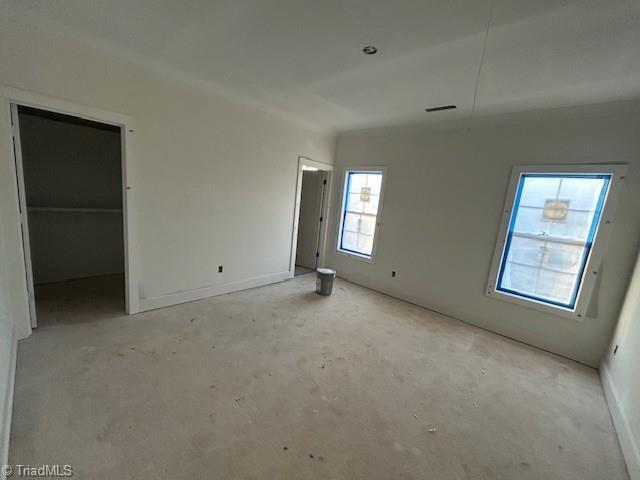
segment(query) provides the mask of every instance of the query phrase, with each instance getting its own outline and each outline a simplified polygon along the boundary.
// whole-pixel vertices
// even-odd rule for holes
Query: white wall
[[[388,173],[375,265],[335,253],[339,190],[333,191],[332,246],[332,263],[340,276],[369,287],[444,313],[490,330],[593,366],[598,365],[609,342],[630,274],[640,235],[640,147],[640,107],[626,107],[601,107],[552,111],[476,120],[463,125],[403,127],[346,133],[338,137],[336,158],[337,168],[336,178],[340,178],[345,167],[357,165],[387,165]],[[486,297],[484,293],[496,240],[499,221],[511,168],[515,164],[561,164],[623,162],[629,164],[610,244],[601,269],[602,274],[586,318],[580,323]],[[391,270],[397,271],[397,278],[391,278]]]
[[[122,209],[121,145],[120,132],[116,129],[97,128],[83,124],[71,123],[29,114],[20,114],[20,128],[27,203],[28,207],[42,207],[100,209]],[[120,273],[124,271],[124,247],[122,212],[88,211],[79,212],[40,210],[29,208],[29,232],[34,280],[35,284],[54,282],[77,278]]]
[[[150,307],[185,299],[185,291],[198,295],[286,278],[289,268],[298,157],[302,155],[315,160],[333,163],[334,136],[310,131],[248,106],[235,103],[173,76],[163,76],[151,70],[115,56],[110,51],[74,38],[70,33],[43,31],[6,12],[0,18],[0,83],[76,103],[131,115],[137,127],[132,135],[131,182],[132,214],[135,242],[133,254],[138,257],[137,281],[143,305]],[[0,112],[0,215],[6,228],[3,234],[7,249],[10,310],[22,337],[29,332],[24,294],[24,270],[21,262],[14,171],[9,134],[9,112]],[[218,274],[218,265],[224,265],[224,273]]]
[[[32,212],[29,215],[32,263],[35,284],[44,284],[82,278],[123,273],[124,265],[122,213],[116,212],[112,213],[56,212]]]
[[[631,476],[633,480],[640,480],[640,257],[638,258],[634,272],[623,306],[618,324],[611,344],[601,366],[602,381],[614,422]],[[613,353],[617,345],[617,353]]]
[[[296,250],[296,264],[310,268],[315,268],[319,229],[320,225],[319,218],[321,214],[322,194],[324,172],[319,171],[303,171],[303,177],[301,195],[297,245]]]
[[[16,344],[13,322],[10,316],[7,301],[7,284],[6,253],[3,240],[4,226],[0,220],[0,465],[7,465],[8,455],[11,409],[13,397],[13,379],[15,363]]]

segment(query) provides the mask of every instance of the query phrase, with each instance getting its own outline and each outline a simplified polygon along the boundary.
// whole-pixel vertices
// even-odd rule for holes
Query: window
[[[624,174],[622,166],[577,166],[573,167],[535,167],[530,170],[523,167],[516,167],[504,212],[503,222],[487,294],[522,303],[539,306],[580,318],[584,312],[602,254],[606,227],[612,222],[614,189]]]
[[[354,169],[345,171],[344,189],[338,241],[338,251],[366,259],[373,260],[374,250],[382,197],[384,174],[384,169]]]

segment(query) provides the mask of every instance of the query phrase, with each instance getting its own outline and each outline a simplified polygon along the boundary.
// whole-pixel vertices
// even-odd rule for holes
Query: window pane
[[[507,261],[535,267],[539,266],[544,245],[544,241],[541,240],[525,238],[514,236],[512,240],[508,255]]]
[[[371,216],[347,212],[345,213],[343,231],[349,231],[354,233],[358,233],[370,235],[373,235],[375,230],[376,218]]]
[[[344,219],[343,228],[346,231],[357,233],[359,230],[359,222],[361,215],[346,212]]]
[[[548,232],[552,222],[544,216],[542,207],[520,207],[518,213],[516,222],[514,227],[514,231],[524,233],[539,234]]]
[[[370,188],[372,194],[380,195],[382,177],[382,173],[360,173],[354,172],[350,173],[349,188],[349,193],[356,193],[360,194],[362,188]]]
[[[611,175],[567,175],[523,174],[520,179],[498,278],[497,290],[574,309],[578,289],[603,207]]]
[[[346,210],[353,212],[364,212],[364,204],[361,200],[361,196],[360,193],[349,193],[347,197],[346,206]]]
[[[584,241],[587,239],[594,215],[594,212],[577,211],[572,209],[569,209],[564,221],[551,222],[548,231],[551,236],[569,238]]]
[[[536,292],[536,296],[543,298],[547,298],[563,304],[568,304],[570,303],[577,277],[576,275],[562,273],[544,270],[540,270],[538,277]]]
[[[519,292],[531,295],[534,291],[537,274],[537,269],[534,267],[511,263],[507,263],[505,266],[502,282],[502,288]]]
[[[551,242],[546,242],[543,250],[541,266],[562,272],[578,275],[585,248],[584,246],[570,245]]]
[[[560,182],[560,178],[538,177],[527,178],[526,188],[522,189],[520,204],[524,206],[544,207],[545,203],[548,198],[552,198],[556,196]]]
[[[567,198],[571,199],[571,208],[593,211],[593,208],[597,203],[604,181],[604,179],[572,178],[563,178],[559,194],[559,198]]]
[[[344,212],[341,213],[343,217],[340,245],[340,249],[351,251],[369,256],[372,251],[381,191],[382,177],[382,172],[347,172]]]
[[[360,221],[360,233],[373,236],[375,231],[376,221],[376,217],[374,216],[362,215]]]
[[[342,243],[341,247],[353,251],[357,251],[358,236],[357,233],[347,232],[348,231],[343,231],[342,239]]]
[[[365,252],[370,255],[372,251],[373,243],[373,235],[359,235],[358,240],[358,245],[356,251]]]

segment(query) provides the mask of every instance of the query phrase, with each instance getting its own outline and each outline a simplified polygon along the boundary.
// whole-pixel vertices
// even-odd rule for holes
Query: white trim
[[[8,465],[10,435],[11,429],[15,381],[15,377],[17,357],[17,340],[15,334],[15,330],[11,327],[11,337],[10,341],[11,349],[9,353],[8,377],[8,383],[6,391],[6,396],[4,400],[4,409],[2,414],[1,425],[2,450],[0,452],[0,465]]]
[[[74,103],[64,100],[22,90],[12,87],[0,85],[0,92],[1,104],[8,108],[13,104],[17,104],[74,116],[102,123],[118,126],[121,132],[121,144],[123,211],[124,247],[125,263],[124,267],[126,296],[125,300],[127,313],[134,314],[140,312],[137,252],[134,228],[135,223],[134,218],[133,177],[132,173],[134,160],[133,135],[135,128],[134,119],[128,115]],[[18,206],[16,198],[16,211]]]
[[[290,272],[286,271],[273,274],[266,275],[230,283],[213,286],[207,286],[195,289],[170,293],[157,297],[153,297],[140,300],[140,311],[147,311],[203,299],[216,296],[248,289],[280,282],[290,278]]]
[[[369,263],[375,263],[380,228],[382,220],[384,197],[388,171],[386,166],[348,166],[343,169],[343,173],[340,185],[341,201],[341,205],[338,216],[337,223],[336,252],[337,254]],[[370,256],[353,252],[343,250],[340,248],[344,213],[346,202],[346,179],[349,172],[382,172],[382,178],[379,203],[376,215],[376,224],[372,247],[372,252]]]
[[[295,264],[297,245],[298,231],[300,210],[302,189],[303,171],[304,166],[316,168],[320,171],[326,172],[326,177],[327,183],[325,187],[324,202],[321,212],[323,219],[320,230],[318,250],[319,254],[318,261],[318,266],[323,266],[325,261],[328,228],[327,228],[331,199],[333,176],[333,165],[315,161],[301,155],[298,159],[298,168],[296,180],[296,184],[294,206],[294,213],[291,242],[289,269],[289,275],[292,279],[295,274]]]
[[[29,319],[31,328],[37,327],[37,314],[35,300],[35,289],[34,285],[30,239],[28,212],[24,177],[23,164],[22,144],[20,128],[20,122],[18,108],[17,104],[11,103],[9,106],[10,110],[12,138],[15,167],[20,224],[20,235],[25,272],[27,296],[27,300]]]
[[[600,370],[601,381],[605,396],[618,437],[621,449],[623,453],[631,480],[640,480],[640,439],[635,438],[632,431],[629,423],[620,407],[619,398],[609,373],[608,368],[603,361]]]
[[[583,165],[534,165],[514,166],[512,170],[499,228],[498,235],[485,293],[489,297],[505,301],[559,316],[579,321],[583,320],[586,315],[592,293],[606,248],[614,220],[615,212],[621,188],[621,182],[626,174],[627,166],[620,164],[587,164]],[[584,174],[608,174],[612,175],[604,207],[590,254],[585,265],[585,269],[578,292],[575,308],[572,310],[533,299],[529,299],[497,290],[495,285],[504,252],[509,224],[511,220],[516,191],[521,175],[526,173]]]

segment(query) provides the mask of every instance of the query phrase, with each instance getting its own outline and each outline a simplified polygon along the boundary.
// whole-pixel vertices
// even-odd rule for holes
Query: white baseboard
[[[600,369],[600,373],[601,381],[607,402],[619,440],[620,444],[627,466],[631,480],[640,480],[640,454],[639,443],[640,439],[635,438],[624,413],[620,408],[619,398],[605,363],[603,362]]]
[[[0,464],[4,465],[8,464],[10,436],[14,393],[17,350],[17,340],[13,328],[11,328],[10,348],[9,357],[7,384],[5,397],[2,399],[4,404],[0,406],[2,410],[0,446]],[[0,479],[4,480],[6,477],[0,472]]]
[[[236,282],[177,292],[150,298],[140,299],[140,311],[147,311],[202,299],[257,287],[279,282],[289,279],[292,275],[287,271],[248,279]]]

